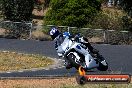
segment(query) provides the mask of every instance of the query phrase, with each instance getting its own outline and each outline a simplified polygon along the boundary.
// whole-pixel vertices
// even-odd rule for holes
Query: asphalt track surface
[[[95,44],[92,46],[99,50],[101,54],[105,57],[109,65],[109,70],[104,72],[93,69],[88,71],[87,74],[111,74],[115,73],[115,74],[119,73],[126,74],[132,74],[132,46],[130,45],[113,45],[99,44]],[[60,58],[57,55],[56,51],[54,47],[54,42],[50,41],[40,41],[26,40],[8,39],[0,38],[0,50],[2,51],[6,50],[7,51],[13,51],[21,53],[36,54],[44,55],[49,57],[56,58]],[[36,77],[53,76],[72,76],[76,74],[78,72],[73,68],[68,71],[63,67],[61,68],[57,68],[51,69],[45,70],[47,69],[31,70],[23,71],[5,72],[0,72],[0,77]]]

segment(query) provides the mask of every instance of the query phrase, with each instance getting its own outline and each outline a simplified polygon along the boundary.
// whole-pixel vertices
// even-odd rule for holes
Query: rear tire
[[[98,61],[99,63],[99,67],[97,69],[101,71],[106,71],[108,68],[108,64],[103,56],[98,53],[97,56]],[[100,62],[105,61],[105,64],[107,65],[105,65]]]
[[[106,62],[107,65],[106,66],[99,62],[99,67],[97,69],[101,71],[105,71],[108,70],[108,63]]]
[[[87,79],[83,76],[80,76],[76,77],[76,80],[78,84],[83,85],[86,83]]]

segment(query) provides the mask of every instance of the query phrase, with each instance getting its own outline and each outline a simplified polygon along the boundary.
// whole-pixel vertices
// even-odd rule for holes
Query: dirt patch
[[[5,30],[7,29],[0,28],[0,35],[5,35]]]
[[[76,80],[75,82],[75,78],[64,78],[60,79],[34,79],[20,80],[0,80],[0,88],[58,88],[62,87],[62,86],[67,84],[70,85],[77,85]]]
[[[91,37],[93,38],[88,38],[89,42],[95,43],[100,42],[104,42],[102,38],[96,37]]]
[[[42,32],[41,28],[40,30],[35,30],[32,32],[32,36],[31,39],[43,41],[46,41],[51,40],[51,37],[48,35]]]
[[[72,78],[66,78],[50,79],[27,79],[23,80],[25,79],[13,80],[7,80],[9,79],[4,80],[0,80],[0,88],[83,88],[81,87],[86,88],[132,88],[132,84],[87,84],[82,86],[82,85],[77,84],[76,80],[73,76]]]

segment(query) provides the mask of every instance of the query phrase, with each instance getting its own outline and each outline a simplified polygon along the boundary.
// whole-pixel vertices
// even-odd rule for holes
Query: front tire
[[[80,65],[75,62],[76,56],[72,53],[71,53],[68,55],[68,59],[73,67],[74,67],[78,70],[80,66]]]

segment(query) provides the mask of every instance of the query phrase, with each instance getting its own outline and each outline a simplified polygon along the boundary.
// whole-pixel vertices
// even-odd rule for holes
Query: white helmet
[[[53,40],[57,37],[60,33],[57,28],[53,27],[50,31],[50,35]]]

